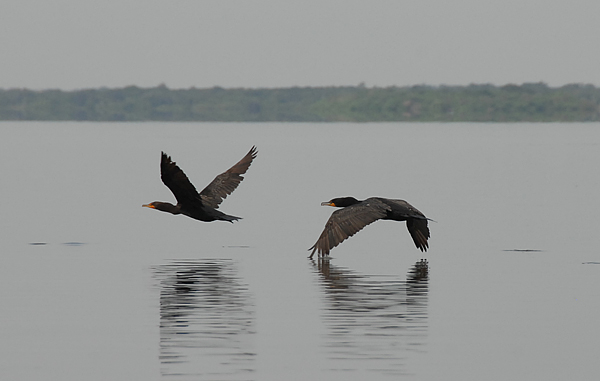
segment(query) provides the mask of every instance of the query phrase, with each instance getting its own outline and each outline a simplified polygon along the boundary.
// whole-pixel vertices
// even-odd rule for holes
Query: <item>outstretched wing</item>
[[[424,252],[428,250],[428,239],[430,236],[430,232],[428,228],[428,220],[426,219],[409,218],[406,222],[408,230],[417,248]]]
[[[416,208],[404,200],[385,200],[386,203],[391,206],[396,220],[406,220],[407,228],[417,248],[423,251],[427,251],[428,247],[428,240],[430,236],[430,232],[428,226],[428,220],[426,216]]]
[[[199,202],[201,201],[194,186],[182,170],[172,161],[170,156],[163,152],[161,152],[161,178],[163,182],[171,191],[174,195],[179,205],[180,204],[185,204],[190,205],[190,203]]]
[[[320,255],[328,255],[331,250],[342,242],[373,222],[386,216],[388,210],[392,210],[389,206],[377,200],[367,200],[360,203],[349,206],[334,212],[328,220],[322,233],[317,241],[309,250],[312,250],[310,257],[311,259],[316,251]]]
[[[239,184],[243,179],[242,175],[246,173],[253,160],[257,155],[257,150],[254,145],[247,154],[237,163],[225,172],[215,177],[215,179],[205,188],[200,192],[200,196],[204,204],[216,209],[223,200],[236,189]]]

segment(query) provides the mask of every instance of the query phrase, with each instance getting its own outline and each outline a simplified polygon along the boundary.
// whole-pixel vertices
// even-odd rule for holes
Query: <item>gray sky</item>
[[[600,0],[305,0],[292,2],[280,0],[3,0],[0,6],[0,88],[65,89],[136,86],[149,87],[164,84],[171,88],[208,87],[266,87],[356,85],[362,82],[369,86],[429,84],[464,85],[475,83],[505,84],[543,81],[554,87],[570,83],[590,83],[600,87]]]

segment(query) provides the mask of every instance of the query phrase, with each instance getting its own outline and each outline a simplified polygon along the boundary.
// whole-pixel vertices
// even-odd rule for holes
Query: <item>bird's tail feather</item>
[[[239,217],[223,214],[220,218],[221,220],[226,221],[233,223],[233,222],[241,219],[243,218]]]

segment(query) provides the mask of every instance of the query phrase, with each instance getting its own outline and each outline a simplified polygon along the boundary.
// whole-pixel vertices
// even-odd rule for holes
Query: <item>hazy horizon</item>
[[[514,85],[518,86],[541,83],[546,85],[550,88],[558,88],[570,85],[578,85],[600,87],[589,83],[568,83],[556,86],[552,86],[543,81],[535,82],[511,83],[500,84],[484,83],[471,83],[462,85],[432,84],[422,83],[399,86],[398,85],[380,86],[374,85],[370,86],[362,84],[355,84],[323,86],[296,86],[296,85],[272,87],[264,86],[249,87],[233,86],[229,87],[216,85],[203,87],[192,86],[186,87],[172,87],[162,83],[151,86],[139,86],[135,84],[111,87],[105,86],[78,88],[69,89],[53,88],[47,88],[35,89],[22,87],[0,88],[2,90],[12,90],[51,91],[55,90],[69,92],[106,89],[111,90],[116,90],[131,87],[136,87],[142,89],[149,89],[163,86],[170,90],[186,90],[195,89],[199,90],[217,88],[221,88],[227,90],[271,90],[295,88],[316,88],[339,87],[359,87],[363,86],[367,88],[379,89],[396,87],[400,88],[405,87],[414,87],[421,86],[437,88],[446,87],[467,87],[472,85],[477,86],[482,86],[489,85],[498,87]]]
[[[427,85],[465,86],[471,84],[501,85],[544,82],[552,87],[575,83],[600,85],[600,52],[589,43],[600,33],[596,17],[600,12],[600,3],[592,0],[557,1],[519,0],[492,0],[484,3],[473,0],[446,2],[440,0],[406,1],[307,0],[301,3],[283,3],[271,0],[244,1],[182,0],[169,2],[154,0],[110,0],[100,3],[54,0],[36,3],[6,0],[0,17],[4,31],[0,36],[4,57],[0,64],[0,88],[12,88],[77,90],[90,88],[153,87],[163,84],[172,89],[223,87],[228,88],[264,88],[350,86],[364,84],[368,87]]]

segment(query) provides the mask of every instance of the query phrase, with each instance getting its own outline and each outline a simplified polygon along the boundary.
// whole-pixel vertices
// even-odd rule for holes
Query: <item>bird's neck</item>
[[[336,202],[335,201],[336,206],[343,207],[345,207],[360,203],[361,201],[353,197],[346,197],[338,199]]]
[[[173,214],[180,214],[181,210],[180,206],[165,202],[156,202],[154,203],[155,209]]]

